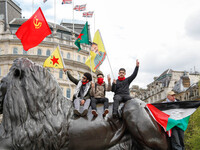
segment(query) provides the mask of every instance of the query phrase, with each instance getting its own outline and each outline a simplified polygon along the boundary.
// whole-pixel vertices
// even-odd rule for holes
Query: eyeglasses
[[[84,79],[88,79],[86,77],[82,77]]]
[[[119,74],[125,74],[125,72],[119,72]]]

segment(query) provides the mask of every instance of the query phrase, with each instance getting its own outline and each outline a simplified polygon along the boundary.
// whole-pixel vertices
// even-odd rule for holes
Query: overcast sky
[[[75,5],[87,4],[86,9],[88,11],[94,11],[95,17],[88,19],[91,28],[92,38],[95,30],[99,29],[101,33],[103,40],[112,68],[115,78],[118,76],[118,69],[122,67],[126,68],[127,72],[127,77],[132,73],[135,67],[136,58],[140,61],[140,69],[137,78],[133,81],[132,85],[135,84],[146,89],[146,85],[153,82],[153,77],[158,76],[163,72],[169,68],[178,71],[194,71],[194,67],[198,71],[200,71],[200,22],[200,0],[126,0],[122,1],[116,0],[74,0]],[[48,22],[54,22],[54,0],[49,0],[45,3],[41,0],[34,0],[34,13],[40,6]],[[61,5],[62,0],[56,0],[56,23],[60,24],[62,19],[72,20],[72,5],[69,4]],[[22,9],[22,16],[29,18],[32,14],[32,0],[16,0]],[[109,67],[108,59],[106,59],[102,65],[101,69],[105,75],[112,73]],[[76,20],[86,20],[82,16],[82,12],[75,12],[74,15]]]

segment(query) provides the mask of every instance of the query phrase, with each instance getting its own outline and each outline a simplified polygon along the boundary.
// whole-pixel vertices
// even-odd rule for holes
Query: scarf
[[[77,98],[80,91],[82,85],[82,81],[81,80],[79,81],[74,94],[75,96],[75,98]],[[85,96],[89,90],[90,88],[90,82],[86,83],[85,87],[86,86],[84,91],[84,95],[82,96]]]
[[[97,82],[100,86],[103,82],[104,84],[103,78],[97,78]]]
[[[82,80],[82,85],[86,85],[89,81],[83,82]]]
[[[121,76],[118,76],[118,80],[121,81],[125,80],[125,77],[121,78],[119,77]]]

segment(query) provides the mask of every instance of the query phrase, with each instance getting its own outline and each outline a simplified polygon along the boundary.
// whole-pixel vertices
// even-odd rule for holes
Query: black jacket
[[[113,83],[112,86],[112,91],[116,94],[114,95],[119,94],[124,94],[128,95],[130,94],[129,90],[129,86],[132,81],[134,80],[137,75],[139,67],[136,66],[134,71],[131,76],[130,76],[124,80],[122,81],[116,80],[116,84]]]

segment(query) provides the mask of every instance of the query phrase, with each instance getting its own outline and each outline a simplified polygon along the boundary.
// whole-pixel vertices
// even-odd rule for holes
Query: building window
[[[23,49],[23,55],[27,55],[29,53]]]
[[[49,48],[46,52],[46,56],[50,56],[50,51]]]
[[[40,49],[38,49],[37,54],[37,55],[41,55],[42,54],[42,50]]]
[[[86,59],[87,58],[83,57],[83,63],[85,63]]]
[[[15,48],[13,48],[13,54],[18,54],[18,50],[15,46]]]
[[[80,55],[78,55],[77,60],[78,61],[80,62]]]
[[[59,72],[59,78],[62,79],[63,77],[63,71],[61,69]]]
[[[67,55],[67,59],[70,59],[70,53],[68,51]]]
[[[71,96],[71,89],[69,88],[67,88],[66,95],[67,98],[70,98]]]

